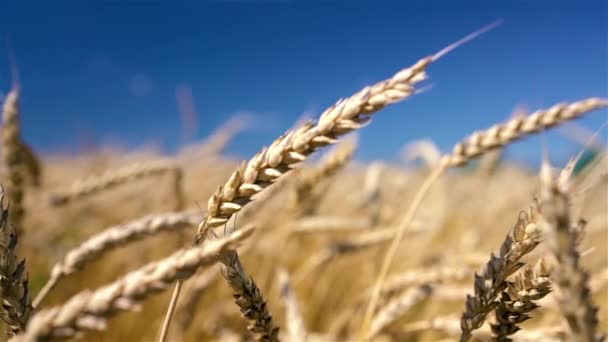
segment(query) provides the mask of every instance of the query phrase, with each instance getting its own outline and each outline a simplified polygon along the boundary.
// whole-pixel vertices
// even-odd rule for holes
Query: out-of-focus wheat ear
[[[247,115],[239,114],[231,118],[220,126],[207,137],[200,148],[203,155],[212,156],[218,155],[225,149],[229,142],[233,139],[235,135],[247,128],[249,124],[249,119]]]
[[[21,130],[20,107],[20,90],[15,88],[7,94],[4,100],[3,109],[2,144],[2,159],[7,175],[6,185],[8,197],[10,203],[11,217],[11,223],[16,227],[18,235],[22,236],[21,231],[25,213],[24,202],[25,193],[24,184],[24,158],[21,147]]]
[[[28,144],[21,140],[20,145],[20,151],[22,154],[24,165],[24,170],[26,175],[26,179],[29,183],[35,187],[39,187],[41,183],[42,177],[42,164],[40,160],[32,148]]]
[[[63,305],[39,311],[31,318],[24,332],[12,338],[10,342],[33,341],[44,341],[54,338],[74,336],[86,330],[105,330],[109,318],[123,311],[138,309],[141,302],[153,295],[162,291],[178,279],[183,279],[191,276],[199,267],[214,265],[226,251],[235,249],[241,241],[251,235],[253,229],[241,229],[223,238],[207,242],[201,246],[196,246],[178,251],[170,256],[159,261],[148,264],[132,272],[112,283],[94,291],[86,290],[72,297]]]
[[[433,287],[427,284],[412,288],[405,292],[400,296],[391,301],[380,309],[372,321],[369,338],[372,339],[376,337],[385,328],[402,317],[414,307],[432,295],[433,291]]]
[[[9,220],[9,207],[5,206],[4,197],[4,190],[0,188],[0,208],[1,212],[0,223],[0,298],[2,303],[0,310],[0,318],[8,325],[9,329],[8,333],[9,337],[23,331],[31,315],[32,308],[28,284],[28,277],[26,269],[25,260],[18,262],[15,249],[18,241],[18,236],[13,226]]]
[[[521,273],[516,276],[513,282],[508,282],[508,288],[503,291],[499,300],[499,305],[495,308],[496,323],[491,324],[493,335],[496,341],[503,342],[512,341],[511,336],[521,329],[519,325],[525,321],[531,318],[530,313],[534,310],[539,307],[536,302],[549,294],[551,290],[550,271],[542,258],[540,259],[534,267],[528,267]]]
[[[598,321],[597,313],[598,309],[593,303],[589,286],[589,275],[580,264],[580,255],[578,250],[579,230],[573,229],[574,225],[571,219],[569,204],[569,183],[565,178],[557,179],[547,161],[545,161],[541,169],[540,179],[541,185],[540,197],[541,205],[542,227],[555,260],[554,271],[552,275],[557,301],[561,312],[568,326],[571,340],[580,341],[596,341]]]
[[[561,124],[580,117],[589,112],[604,108],[608,106],[608,100],[600,98],[589,98],[578,102],[566,103],[559,103],[548,109],[541,109],[527,116],[517,116],[502,124],[496,125],[486,130],[476,132],[455,146],[451,154],[444,156],[442,162],[450,167],[462,165],[479,156],[489,151],[505,146],[514,141],[521,139],[526,136]]]
[[[462,332],[460,341],[464,342],[470,339],[473,331],[481,327],[489,313],[495,309],[500,304],[497,300],[501,293],[507,289],[508,285],[507,278],[525,265],[520,259],[525,255],[531,252],[540,242],[540,234],[537,224],[537,208],[533,206],[528,212],[521,212],[517,222],[514,227],[509,233],[502,244],[498,255],[491,254],[490,259],[481,273],[476,273],[474,283],[474,295],[467,295],[465,302],[465,309],[461,318],[461,328]]]
[[[175,175],[175,171],[178,167],[173,161],[167,160],[152,160],[133,164],[121,167],[114,170],[109,170],[99,176],[91,176],[74,182],[68,189],[53,193],[50,198],[50,203],[55,206],[62,206],[74,201],[88,197],[103,191],[105,191],[126,183],[148,177],[167,174]]]
[[[197,225],[201,218],[200,214],[196,212],[180,212],[174,213],[169,213],[148,215],[130,222],[125,223],[110,227],[95,235],[80,244],[70,251],[59,261],[53,266],[49,280],[35,298],[33,306],[37,308],[50,291],[55,288],[58,282],[63,278],[85,268],[86,265],[100,258],[105,254],[115,249],[126,245],[163,232],[176,231],[180,231]]]
[[[279,328],[274,325],[273,320],[262,293],[253,279],[245,271],[236,251],[230,251],[222,255],[220,261],[223,265],[222,274],[228,284],[232,289],[235,302],[240,309],[242,315],[249,322],[248,329],[253,334],[256,341],[278,341]]]
[[[305,322],[302,316],[297,298],[286,270],[280,269],[278,275],[278,279],[280,290],[280,298],[285,309],[286,323],[288,341],[297,342],[303,342],[307,341],[307,336],[308,334]]]
[[[313,167],[300,169],[294,178],[295,187],[294,192],[294,199],[292,205],[293,210],[299,216],[309,216],[313,214],[322,196],[327,189],[328,181],[334,175],[344,168],[347,163],[351,160],[356,148],[356,141],[352,140],[346,140],[338,145],[337,147],[325,155],[318,165]]]

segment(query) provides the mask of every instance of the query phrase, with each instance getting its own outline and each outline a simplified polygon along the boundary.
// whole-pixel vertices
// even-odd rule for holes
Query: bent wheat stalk
[[[539,110],[526,117],[515,117],[502,124],[496,125],[487,130],[476,132],[455,146],[452,153],[444,156],[440,163],[424,181],[415,195],[397,230],[395,237],[384,258],[365,316],[362,327],[362,336],[365,337],[379,297],[383,282],[387,275],[392,261],[395,256],[400,242],[411,223],[418,208],[433,183],[449,168],[463,165],[486,152],[505,146],[510,143],[526,136],[577,118],[585,114],[608,106],[608,99],[591,98],[571,103],[561,103],[545,110]]]
[[[139,303],[148,297],[165,289],[177,279],[183,279],[192,275],[199,267],[211,265],[218,261],[222,254],[237,247],[240,242],[252,233],[252,229],[241,229],[221,239],[208,242],[203,245],[181,250],[160,261],[152,263],[130,273],[116,281],[95,291],[86,290],[76,295],[62,305],[38,312],[30,321],[25,332],[11,339],[12,342],[23,341],[38,341],[58,337],[68,337],[73,336],[83,330],[101,330],[105,329],[107,319],[122,311],[136,309]]]
[[[0,188],[0,208],[1,212],[0,223],[0,299],[2,303],[0,310],[0,317],[9,327],[9,337],[23,331],[31,315],[32,308],[28,284],[28,278],[25,263],[25,259],[18,263],[15,249],[18,241],[18,237],[12,224],[9,223],[9,209],[4,202],[4,191]]]
[[[88,239],[66,254],[63,259],[57,262],[52,269],[51,274],[49,279],[34,301],[34,307],[38,307],[51,290],[56,286],[59,280],[66,276],[83,269],[89,263],[101,257],[112,250],[132,242],[167,231],[176,231],[195,226],[200,221],[201,215],[196,212],[179,212],[177,213],[170,213],[149,215],[133,221],[108,228],[96,235]]]

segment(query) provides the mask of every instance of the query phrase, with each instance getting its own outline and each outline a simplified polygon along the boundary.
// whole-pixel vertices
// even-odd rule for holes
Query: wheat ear
[[[22,221],[25,214],[24,201],[25,194],[24,185],[24,164],[23,155],[21,147],[21,134],[20,103],[19,104],[20,93],[19,89],[15,88],[8,93],[4,101],[3,108],[2,147],[2,158],[7,175],[7,184],[6,184],[9,201],[11,205],[11,221],[17,228],[17,233],[21,236],[20,231],[23,227]]]
[[[304,320],[300,311],[299,304],[288,274],[286,270],[279,270],[278,279],[280,290],[280,295],[285,311],[287,331],[288,336],[287,340],[294,342],[306,342],[308,334]]]
[[[25,174],[27,175],[27,179],[33,186],[38,187],[40,186],[42,178],[42,164],[40,160],[32,148],[28,144],[23,141],[20,141],[19,148],[20,153],[22,153]]]
[[[55,337],[68,337],[73,336],[83,330],[101,330],[105,329],[107,319],[121,311],[137,309],[138,304],[150,296],[165,289],[176,280],[191,276],[199,267],[211,265],[218,261],[224,251],[235,249],[241,241],[252,233],[252,229],[242,229],[224,238],[206,243],[202,246],[196,246],[181,250],[162,260],[147,265],[130,273],[116,281],[95,291],[84,291],[76,295],[62,305],[38,312],[30,321],[25,332],[21,335],[15,337],[10,341],[38,341],[45,340]]]
[[[169,231],[176,231],[195,226],[200,222],[201,214],[194,212],[180,212],[176,213],[170,213],[149,215],[133,221],[108,228],[83,242],[74,249],[70,251],[59,261],[53,267],[49,279],[34,301],[34,307],[38,307],[43,300],[48,294],[57,284],[59,280],[84,268],[88,264],[114,249],[135,241],[138,241],[150,236]]]
[[[543,259],[540,259],[534,267],[528,267],[521,273],[516,276],[513,282],[507,282],[508,288],[502,292],[498,305],[495,310],[496,323],[491,324],[494,339],[499,342],[505,342],[512,341],[511,336],[520,330],[519,325],[532,317],[528,314],[540,306],[535,303],[549,294],[551,290],[550,272]]]
[[[462,332],[460,342],[468,341],[472,335],[472,331],[479,328],[484,322],[487,315],[499,305],[497,299],[508,286],[507,278],[525,265],[520,259],[525,255],[531,252],[540,242],[540,234],[537,224],[537,209],[534,205],[528,212],[521,212],[517,222],[504,241],[497,256],[492,253],[490,259],[481,274],[475,274],[474,287],[474,296],[468,295],[465,301],[465,309],[461,318],[461,328]]]
[[[220,261],[223,264],[222,273],[229,286],[232,288],[235,302],[240,309],[241,313],[249,322],[248,329],[254,334],[256,341],[278,341],[278,336],[279,328],[274,325],[271,315],[267,307],[264,297],[252,278],[245,273],[243,266],[236,251],[231,251],[222,254]]]
[[[570,217],[569,200],[569,184],[567,176],[556,179],[546,161],[541,169],[541,186],[542,222],[549,246],[556,261],[555,269],[552,275],[558,303],[560,310],[568,325],[570,338],[577,341],[596,341],[596,337],[598,322],[597,313],[598,309],[593,305],[589,283],[589,274],[580,266],[580,255],[577,247],[580,232],[574,228]]]
[[[91,176],[84,179],[75,181],[69,189],[52,194],[50,200],[52,205],[59,206],[84,198],[129,182],[135,180],[152,176],[164,174],[176,174],[176,169],[179,168],[174,162],[167,160],[155,160],[137,163],[121,167],[115,170],[110,170],[99,176]]]
[[[29,291],[25,260],[18,262],[16,252],[18,237],[13,225],[9,221],[9,209],[4,202],[4,190],[0,188],[0,208],[1,212],[0,223],[0,297],[2,304],[0,311],[0,318],[5,321],[10,329],[9,336],[19,333],[23,331],[29,319],[32,309],[31,301]]]
[[[425,179],[416,193],[398,228],[392,243],[389,247],[383,260],[365,316],[362,326],[362,335],[365,337],[379,297],[383,282],[387,275],[392,261],[396,255],[399,244],[403,237],[407,228],[410,227],[417,210],[429,189],[449,167],[461,166],[488,151],[505,146],[511,142],[518,140],[526,136],[577,118],[589,112],[608,106],[608,99],[590,98],[585,100],[566,104],[558,104],[546,110],[539,110],[526,117],[517,116],[502,124],[495,125],[487,130],[476,132],[456,145],[451,153],[442,157],[440,163]]]

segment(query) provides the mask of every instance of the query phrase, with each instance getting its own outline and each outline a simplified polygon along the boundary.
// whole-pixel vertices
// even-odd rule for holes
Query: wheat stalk
[[[541,170],[541,211],[543,228],[547,235],[547,241],[554,257],[557,262],[552,277],[560,310],[568,325],[570,338],[577,341],[596,341],[597,325],[598,325],[597,310],[592,301],[589,283],[589,274],[580,266],[580,256],[577,246],[581,231],[573,228],[570,215],[568,190],[569,186],[568,177],[555,178],[546,161]]]
[[[59,261],[53,267],[49,279],[34,301],[34,307],[38,307],[43,300],[48,294],[57,284],[59,280],[84,268],[88,264],[114,249],[135,241],[138,241],[150,236],[169,231],[176,231],[195,226],[200,220],[201,215],[196,212],[180,212],[176,213],[153,214],[130,222],[110,227],[95,235],[83,242],[74,249],[70,251]]]
[[[308,334],[304,320],[300,311],[299,304],[289,278],[289,274],[284,270],[279,270],[278,279],[280,290],[280,297],[285,308],[287,327],[288,341],[295,342],[306,342]]]
[[[487,315],[499,305],[497,298],[508,286],[507,278],[514,273],[525,264],[519,260],[525,255],[531,252],[540,242],[540,235],[537,225],[537,208],[532,206],[528,212],[521,212],[517,222],[502,244],[498,256],[492,254],[481,274],[475,274],[474,287],[474,296],[467,295],[464,311],[461,318],[461,333],[460,342],[468,341],[472,335],[472,331],[481,327]]]
[[[16,253],[16,249],[18,241],[18,237],[14,227],[9,221],[9,209],[4,202],[4,190],[0,188],[0,208],[1,212],[0,225],[0,297],[2,304],[0,311],[0,318],[5,321],[9,328],[9,336],[19,333],[24,330],[32,312],[32,308],[28,284],[28,278],[24,259],[18,263]]]
[[[24,189],[25,167],[22,150],[20,110],[20,90],[16,88],[8,93],[4,101],[3,108],[2,147],[2,160],[7,174],[7,191],[11,205],[11,221],[17,228],[18,235],[22,235],[20,231],[23,227],[23,220],[25,213],[24,203],[25,191]]]
[[[25,332],[11,339],[12,342],[23,341],[39,341],[57,337],[68,337],[73,336],[83,330],[101,330],[105,329],[107,319],[119,312],[137,309],[139,303],[152,295],[165,289],[177,279],[183,279],[192,275],[199,267],[211,265],[218,261],[223,253],[237,247],[238,243],[247,237],[252,233],[252,229],[241,229],[221,239],[208,242],[203,245],[181,250],[162,260],[147,265],[126,275],[118,280],[95,291],[86,290],[76,295],[62,305],[38,312],[30,321]]]
[[[131,164],[114,170],[110,170],[99,176],[92,176],[73,182],[69,189],[52,194],[50,200],[51,204],[57,206],[64,205],[71,202],[88,197],[95,194],[135,180],[163,174],[172,174],[181,182],[181,177],[176,169],[180,169],[174,162],[167,160],[154,160]]]
[[[541,258],[535,267],[527,267],[521,274],[517,275],[513,282],[508,282],[506,290],[502,292],[499,304],[495,309],[496,323],[491,325],[493,336],[497,341],[502,342],[513,341],[510,337],[521,329],[518,325],[531,318],[529,313],[539,307],[535,302],[549,295],[551,282],[549,278],[550,272],[543,260]]]

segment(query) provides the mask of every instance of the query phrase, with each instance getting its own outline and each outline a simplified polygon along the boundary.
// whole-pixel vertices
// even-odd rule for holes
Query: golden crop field
[[[608,188],[606,148],[590,137],[566,165],[551,165],[546,155],[540,168],[534,169],[504,160],[500,155],[510,143],[538,134],[585,115],[597,115],[608,106],[608,100],[593,97],[521,113],[491,127],[476,127],[448,152],[440,152],[430,140],[411,143],[406,155],[423,162],[409,166],[378,162],[366,164],[352,159],[360,141],[353,133],[382,119],[382,109],[417,95],[433,64],[479,32],[335,102],[316,119],[298,124],[244,162],[223,154],[225,145],[244,127],[237,117],[217,129],[207,138],[167,156],[152,149],[126,153],[108,148],[75,155],[38,155],[23,138],[20,118],[29,114],[20,107],[21,88],[14,87],[4,100],[2,134],[2,218],[0,226],[0,276],[1,316],[9,342],[40,341],[79,337],[91,341],[601,341],[608,328]]]

